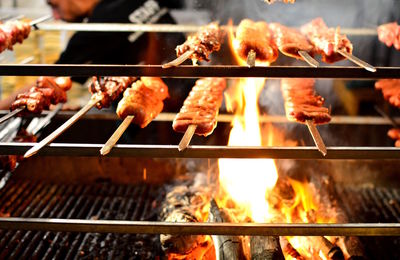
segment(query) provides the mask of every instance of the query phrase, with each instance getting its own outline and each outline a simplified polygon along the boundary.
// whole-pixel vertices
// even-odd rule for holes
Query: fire
[[[252,218],[255,222],[265,222],[270,217],[268,203],[266,200],[266,192],[273,188],[277,180],[278,176],[273,159],[219,159],[219,179],[221,187],[231,198],[237,206],[244,210],[247,216]],[[239,80],[237,87],[238,91],[233,99],[225,99],[228,102],[227,107],[235,107],[232,103],[236,104],[236,109],[237,113],[233,121],[233,127],[230,134],[228,146],[262,146],[262,139],[259,122],[258,99],[259,94],[265,83],[265,79],[259,79],[249,78]],[[236,42],[231,29],[230,38],[231,49],[235,49]],[[245,61],[241,60],[234,51],[233,54],[239,63],[244,65]]]
[[[274,223],[278,222],[285,223],[332,223],[336,220],[332,217],[324,216],[320,209],[321,202],[315,198],[317,191],[310,188],[308,183],[285,178],[288,183],[285,187],[293,190],[289,197],[284,203],[281,196],[273,197],[279,189],[278,180],[278,173],[274,160],[270,159],[221,159],[218,161],[219,167],[219,175],[220,191],[217,198],[217,202],[220,206],[231,209],[231,213],[234,220],[240,222],[248,221]],[[296,145],[296,141],[285,140],[284,132],[279,132],[269,123],[260,130],[258,103],[259,94],[265,84],[265,79],[248,78],[239,80],[235,86],[225,93],[225,100],[227,109],[236,113],[232,123],[233,127],[230,134],[228,145],[233,146],[292,145]],[[303,256],[307,258],[318,258],[321,254],[320,249],[310,240],[306,237],[287,237],[290,244]],[[232,51],[238,45],[233,36],[233,31],[231,26],[229,43]],[[239,65],[246,65],[245,61],[240,59],[236,52],[231,51]],[[243,241],[243,247],[249,243]],[[281,191],[287,192],[284,187]]]

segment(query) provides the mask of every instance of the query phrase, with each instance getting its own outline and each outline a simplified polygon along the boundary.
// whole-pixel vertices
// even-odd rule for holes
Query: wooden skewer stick
[[[100,152],[103,156],[108,154],[118,141],[122,135],[134,119],[134,115],[129,115],[131,116],[127,116],[112,135],[104,145],[101,149]]]
[[[98,97],[92,97],[92,99],[82,108],[73,116],[62,125],[49,135],[40,142],[35,145],[24,154],[24,158],[26,158],[30,157],[35,154],[42,148],[50,143],[54,140],[66,130],[71,126],[85,114],[102,99],[101,98],[100,96],[96,96]]]
[[[192,56],[194,52],[193,50],[189,50],[191,51],[187,51],[180,56],[176,58],[176,59],[172,61],[162,65],[162,68],[167,68],[174,67],[178,66],[184,62]]]
[[[368,71],[372,72],[376,72],[376,68],[373,66],[358,58],[344,50],[340,49],[336,51],[337,52],[348,59],[354,63],[367,70]]]
[[[306,62],[311,66],[317,68],[319,66],[319,62],[317,61],[312,57],[310,55],[308,52],[300,50],[299,52],[298,50],[298,53],[304,60]]]
[[[326,156],[327,152],[327,150],[322,138],[321,138],[320,134],[312,120],[306,120],[306,124],[315,143],[318,149],[322,154],[324,156]]]
[[[189,125],[189,126],[185,132],[185,133],[180,142],[178,146],[178,150],[181,151],[185,150],[188,146],[189,145],[192,138],[196,130],[197,126],[198,125]]]
[[[17,114],[26,109],[25,105],[24,107],[21,107],[16,109],[12,111],[0,118],[0,124],[6,121]]]
[[[255,51],[251,49],[248,54],[246,62],[249,68],[250,67],[254,67],[255,65],[256,56],[256,52]]]

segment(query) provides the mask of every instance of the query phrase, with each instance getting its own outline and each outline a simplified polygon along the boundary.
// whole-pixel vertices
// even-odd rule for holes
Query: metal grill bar
[[[186,65],[164,69],[159,65],[80,65],[68,64],[64,65],[58,64],[5,64],[0,66],[0,75],[21,76],[91,76],[95,75],[110,76],[143,76],[164,77],[187,78],[216,77],[239,78],[250,77],[273,78],[328,78],[361,79],[400,78],[400,67],[377,67],[377,71],[373,73],[359,67],[342,66],[342,67],[335,66],[312,68],[305,66],[259,66],[251,67],[231,65],[209,65],[196,66]]]
[[[378,116],[333,116],[329,124],[364,125],[390,125],[392,124],[390,120],[386,118]],[[288,120],[286,116],[280,115],[262,115],[259,119],[259,123],[278,123],[299,124]],[[115,113],[93,113],[89,112],[82,117],[82,119],[93,120],[121,120]],[[164,113],[159,114],[153,121],[166,122],[172,122],[177,114],[175,113]],[[227,114],[219,114],[217,118],[217,122],[231,123],[235,115]],[[55,117],[61,119],[67,119],[74,115],[77,111],[59,111]],[[53,111],[43,111],[41,114],[37,115],[32,114],[24,115],[24,118],[45,117]],[[0,117],[8,113],[8,110],[0,110]],[[393,120],[400,122],[400,117],[394,117]]]
[[[40,30],[53,31],[57,31],[61,30],[68,31],[81,31],[116,32],[150,32],[173,33],[191,33],[199,31],[203,26],[199,25],[181,24],[141,24],[103,23],[53,23],[47,22],[36,25]],[[377,35],[377,30],[374,28],[341,28],[341,33],[349,35],[355,35],[372,36]],[[222,28],[226,28],[226,26],[222,26]]]
[[[239,147],[217,146],[189,146],[185,151],[179,152],[177,145],[116,145],[108,156],[129,157],[175,158],[261,158],[284,159],[396,159],[400,158],[400,149],[393,147],[327,147],[328,153],[324,158],[319,151],[314,147]],[[39,155],[50,156],[99,156],[99,151],[103,144],[78,144],[54,143],[45,147],[40,151]],[[0,155],[14,154],[18,155],[22,155],[36,143],[0,143]]]
[[[141,221],[101,220],[65,219],[14,218],[13,218],[0,218],[0,229],[23,230],[35,230],[46,231],[69,232],[110,233],[154,234],[162,234],[201,235],[238,235],[261,236],[271,236],[275,235],[286,236],[400,236],[400,223],[366,223],[360,224],[356,223],[348,224],[269,224],[247,223],[240,224],[224,223],[179,223],[163,222]]]

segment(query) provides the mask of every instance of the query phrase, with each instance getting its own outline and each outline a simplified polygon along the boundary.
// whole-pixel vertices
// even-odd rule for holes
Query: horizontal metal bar
[[[248,77],[275,78],[295,77],[296,78],[320,78],[365,79],[394,78],[400,78],[400,67],[377,67],[377,72],[370,72],[360,67],[334,66],[313,68],[306,66],[256,66],[250,68],[246,66],[218,65],[208,66],[209,65],[199,66],[185,65],[164,69],[159,65],[98,65],[50,64],[0,64],[0,75],[25,76],[91,76],[95,75],[110,76],[145,76],[168,77],[185,78],[218,77],[239,78]]]
[[[102,233],[122,233],[145,234],[161,234],[202,235],[236,235],[259,236],[270,236],[274,235],[287,236],[400,236],[400,223],[370,223],[338,224],[272,224],[250,223],[191,223],[136,221],[103,220],[63,219],[18,218],[0,218],[0,229],[23,230],[53,231],[58,232],[79,232]]]
[[[201,25],[179,24],[134,24],[112,23],[72,23],[48,22],[46,23],[42,23],[38,25],[38,29],[49,31],[83,31],[122,32],[150,32],[173,33],[191,33],[199,31],[203,26]],[[374,28],[341,28],[341,33],[349,35],[357,35],[370,36],[377,35],[377,30]]]
[[[329,124],[363,125],[391,125],[391,121],[383,117],[375,116],[333,116]],[[98,112],[96,109],[95,112],[90,112],[84,115],[81,119],[92,120],[121,120],[115,113],[109,112]],[[262,115],[259,119],[259,123],[282,123],[295,124],[297,122],[289,121],[286,116],[282,115]],[[164,112],[159,114],[153,121],[166,122],[172,122],[177,114]],[[235,115],[229,114],[219,114],[217,118],[217,122],[231,123]],[[59,111],[55,117],[61,119],[67,119],[72,116],[77,112],[75,111]],[[40,115],[33,114],[29,114],[24,116],[25,118],[42,117],[48,115],[52,111],[43,111]],[[0,117],[5,115],[9,113],[9,110],[0,110]],[[400,117],[395,117],[394,120],[400,123]]]
[[[261,158],[284,159],[400,159],[400,148],[390,147],[327,147],[328,153],[324,158],[321,154],[315,147],[245,147],[219,146],[190,146],[185,150],[180,152],[177,145],[136,145],[129,144],[125,145],[116,145],[108,156],[123,157],[140,157],[163,158]],[[104,144],[54,143],[41,149],[38,155],[49,156],[100,156],[99,151]],[[0,155],[7,155],[11,154],[22,155],[36,143],[0,143]]]

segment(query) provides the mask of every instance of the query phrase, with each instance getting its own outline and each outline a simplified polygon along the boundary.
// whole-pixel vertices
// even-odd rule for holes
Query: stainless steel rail
[[[182,223],[139,221],[99,220],[67,219],[21,218],[0,218],[0,229],[52,231],[59,232],[78,232],[101,233],[118,233],[151,234],[170,234],[193,235],[201,234],[208,235],[236,235],[263,236],[347,236],[400,236],[400,223],[370,223],[338,224],[271,224],[249,223],[238,224],[226,223]]]
[[[392,124],[390,120],[379,116],[333,116],[329,124],[333,124],[358,125],[390,125]],[[93,110],[96,112],[90,112],[84,115],[81,119],[92,120],[121,120],[115,113],[109,112],[98,112],[97,110]],[[299,123],[287,120],[287,117],[283,115],[262,115],[259,119],[259,123],[268,123],[297,124]],[[159,114],[153,121],[164,122],[172,122],[177,114],[173,113],[164,112]],[[227,123],[231,123],[235,115],[229,114],[219,114],[217,118],[217,122]],[[59,111],[55,117],[61,119],[67,119],[74,115],[77,111]],[[24,115],[24,118],[44,117],[53,111],[43,111],[40,115],[32,114]],[[0,117],[5,115],[9,113],[9,110],[0,110]],[[400,122],[400,117],[396,117],[393,119],[397,122]]]
[[[164,69],[159,65],[79,65],[67,64],[63,65],[59,64],[2,64],[0,67],[0,75],[21,76],[91,76],[95,75],[110,76],[146,76],[165,77],[188,78],[213,77],[241,78],[248,77],[275,78],[295,77],[296,78],[331,78],[354,79],[370,79],[393,78],[400,78],[400,67],[377,67],[377,72],[370,72],[360,67],[342,66],[333,66],[313,68],[306,66],[257,66],[253,67],[230,65],[208,65],[196,66],[186,65]]]
[[[113,32],[150,32],[173,33],[191,33],[199,31],[203,27],[202,25],[180,24],[134,24],[112,23],[74,23],[48,22],[39,24],[38,27],[40,30],[51,31],[58,31],[62,30],[67,31],[90,31]],[[374,36],[378,34],[376,28],[341,28],[341,33],[349,35],[353,35]],[[225,28],[228,26],[223,26],[221,27]]]
[[[284,159],[400,159],[400,148],[390,147],[327,147],[328,153],[324,158],[319,151],[314,147],[243,147],[221,146],[190,146],[185,150],[179,153],[177,145],[136,145],[128,144],[126,145],[116,145],[108,156],[125,157],[140,157],[163,158],[261,158]],[[39,152],[40,155],[49,156],[100,156],[99,151],[104,144],[60,143],[53,143],[45,147]],[[0,155],[7,155],[11,154],[22,155],[36,143],[0,143]]]

